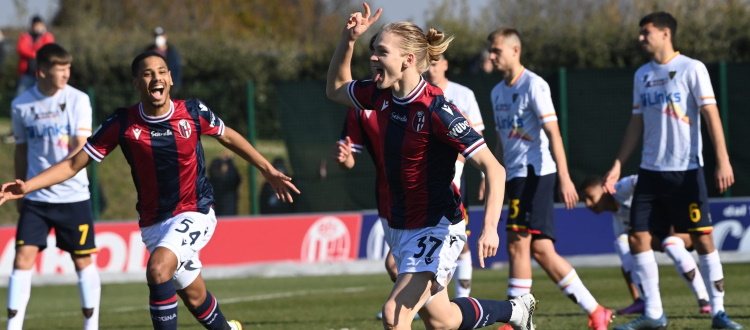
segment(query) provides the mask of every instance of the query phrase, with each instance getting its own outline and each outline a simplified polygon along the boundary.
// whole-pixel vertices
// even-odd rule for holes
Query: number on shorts
[[[87,235],[88,237],[89,225],[87,224],[83,224],[78,226],[78,228],[81,233],[81,237],[79,241],[79,245],[84,245],[86,241]]]
[[[701,213],[699,207],[697,203],[691,203],[689,206],[689,213],[691,221],[696,223],[700,221],[701,217]]]
[[[430,242],[434,242],[432,248],[428,251],[426,257],[431,258],[436,249],[443,243],[440,239],[430,236],[429,238]],[[423,256],[426,249],[425,239],[426,241],[427,237],[428,236],[425,236],[418,239],[418,245],[421,249],[419,253],[415,254],[414,253],[414,258],[419,258]]]
[[[195,231],[190,233],[189,234],[190,239],[191,237],[191,241],[190,245],[192,246],[200,236],[201,234],[201,232],[199,231]]]
[[[183,219],[181,222],[181,223],[186,226],[182,229],[176,229],[174,230],[180,233],[184,233],[188,231],[190,226],[193,222],[192,220],[188,219]]]
[[[510,211],[509,215],[509,219],[514,219],[519,216],[520,210],[519,206],[520,204],[520,199],[510,199],[509,202],[509,207]]]

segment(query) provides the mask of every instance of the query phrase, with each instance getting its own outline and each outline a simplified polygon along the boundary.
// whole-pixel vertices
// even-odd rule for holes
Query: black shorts
[[[631,232],[649,231],[656,236],[664,238],[668,236],[672,225],[676,233],[700,232],[709,233],[713,230],[708,201],[707,189],[703,169],[699,168],[694,170],[661,172],[639,169],[639,175],[632,200],[630,218]]]
[[[48,203],[24,200],[16,234],[16,246],[28,245],[37,246],[43,251],[47,246],[47,237],[51,229],[55,228],[56,243],[57,247],[74,255],[87,255],[97,251],[94,236],[94,228],[90,202],[89,200],[71,203]]]
[[[506,195],[508,199],[508,209],[506,231],[528,232],[533,235],[547,238],[555,240],[554,209],[554,199],[556,179],[556,173],[540,176],[535,174],[532,166],[528,166],[527,177],[520,177],[514,178],[506,183]]]

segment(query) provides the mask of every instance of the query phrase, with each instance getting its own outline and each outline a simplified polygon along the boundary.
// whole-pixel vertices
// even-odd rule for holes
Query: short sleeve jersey
[[[136,208],[139,214],[139,227],[146,227],[185,212],[199,212],[207,214],[214,203],[213,190],[205,175],[206,169],[203,148],[200,139],[200,135],[220,136],[224,134],[225,127],[223,121],[198,99],[170,100],[170,110],[162,116],[152,117],[145,114],[140,103],[126,108],[120,108],[100,126],[83,148],[95,161],[101,161],[119,145],[131,168],[131,173],[136,189],[138,197]]]
[[[507,173],[507,180],[527,175],[527,166],[532,165],[536,175],[540,176],[555,173],[557,169],[549,149],[549,139],[541,127],[545,123],[557,121],[556,113],[552,102],[550,88],[546,81],[531,71],[524,69],[509,85],[502,81],[493,88],[491,96],[497,131],[502,143],[504,163]]]
[[[637,181],[639,175],[632,175],[620,179],[615,185],[615,194],[612,195],[619,205],[619,207],[617,211],[613,213],[613,217],[619,222],[626,225],[630,223],[630,212],[632,199]]]
[[[451,81],[448,81],[448,85],[443,92],[447,101],[453,103],[468,120],[473,129],[479,132],[483,131],[485,127],[479,107],[473,91],[467,87]]]
[[[16,144],[27,144],[27,168],[26,179],[36,176],[49,167],[63,160],[69,156],[71,151],[70,142],[77,137],[87,137],[91,135],[92,125],[92,109],[89,98],[86,94],[66,84],[66,86],[51,96],[46,96],[41,93],[36,86],[26,91],[11,102],[11,115]],[[71,178],[61,183],[27,194],[25,199],[34,201],[52,203],[70,203],[88,200],[90,196],[88,188],[89,184],[86,171],[85,168]]]
[[[455,223],[462,221],[462,210],[460,194],[452,182],[458,153],[469,159],[480,149],[486,147],[484,138],[471,128],[466,119],[454,105],[446,100],[441,89],[421,79],[416,88],[403,98],[396,97],[390,89],[378,89],[371,80],[353,81],[348,84],[348,94],[358,111],[350,113],[343,135],[349,135],[356,149],[362,150],[361,146],[366,145],[370,150],[377,169],[378,209],[388,221],[390,227],[398,229],[410,229],[434,226],[444,217]]]
[[[703,167],[700,121],[700,106],[717,103],[715,97],[707,69],[702,62],[677,53],[663,65],[652,61],[640,67],[635,73],[633,93],[633,114],[643,115],[643,146],[641,168],[654,171],[683,171]]]

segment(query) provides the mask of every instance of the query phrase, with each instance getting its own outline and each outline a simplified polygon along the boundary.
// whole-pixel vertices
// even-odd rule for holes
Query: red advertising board
[[[210,242],[199,254],[204,267],[243,265],[282,261],[303,262],[329,262],[355,260],[358,255],[362,214],[349,214],[284,216],[272,217],[240,217],[220,219],[216,230]],[[95,255],[96,263],[100,271],[120,273],[144,273],[148,255],[142,242],[137,224],[133,221],[116,223],[100,222],[96,224],[96,243],[100,251]],[[76,274],[68,253],[55,248],[56,241],[53,233],[48,236],[48,247],[38,258],[35,268],[36,273],[41,275],[66,274]],[[0,257],[0,275],[11,274],[15,251],[14,242],[15,227],[0,227],[0,242],[4,248]]]

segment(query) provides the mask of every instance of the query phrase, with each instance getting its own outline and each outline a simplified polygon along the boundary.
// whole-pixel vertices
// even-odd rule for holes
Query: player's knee
[[[14,262],[14,269],[25,270],[30,270],[33,266],[36,260],[38,252],[38,247],[32,246],[18,246],[16,252]]]
[[[383,306],[383,323],[386,329],[402,329],[406,325],[410,326],[413,319],[413,317],[409,318],[409,314],[410,310],[406,308],[403,304],[400,304],[393,299],[389,299]]]
[[[170,263],[160,259],[155,260],[151,258],[148,263],[147,270],[147,279],[150,284],[156,284],[163,283],[172,279],[175,271],[175,267]]]

